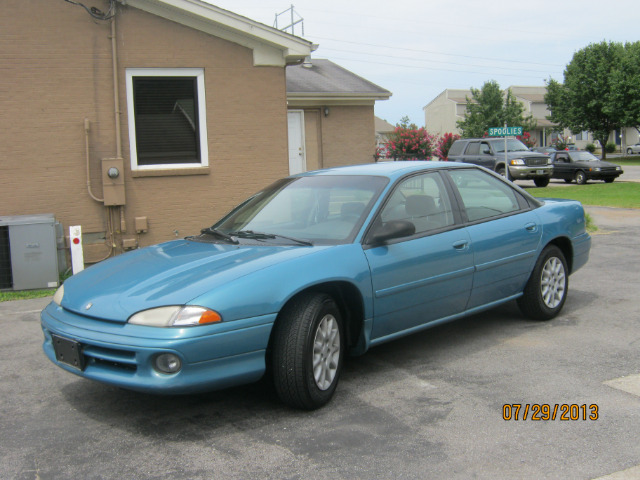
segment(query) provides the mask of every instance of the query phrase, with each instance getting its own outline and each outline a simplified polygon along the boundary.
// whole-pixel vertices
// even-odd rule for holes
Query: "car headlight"
[[[600,169],[602,168],[596,167],[592,170],[598,172],[602,170]]]
[[[60,306],[63,298],[64,296],[64,285],[61,285],[54,294],[53,298],[53,302]]]
[[[551,165],[553,163],[550,157],[547,159],[547,165]]]
[[[616,171],[620,171],[621,169],[620,165],[619,167],[618,165],[616,168]]]
[[[133,324],[157,327],[172,327],[191,326],[215,323],[223,321],[219,313],[203,307],[193,306],[167,306],[147,310],[136,313],[129,318],[128,323]]]
[[[525,161],[522,159],[513,159],[510,161],[510,165],[523,166],[525,165]]]

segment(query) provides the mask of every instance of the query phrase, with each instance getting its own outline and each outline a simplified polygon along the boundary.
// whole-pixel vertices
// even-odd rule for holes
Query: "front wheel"
[[[548,186],[550,179],[549,177],[539,177],[534,179],[534,184],[535,182],[536,187],[540,187],[542,188]]]
[[[627,154],[630,155],[633,153],[631,148],[628,148],[627,150]]]
[[[274,327],[273,344],[273,374],[276,390],[281,400],[292,407],[309,410],[317,409],[329,402],[335,392],[342,367],[345,347],[341,314],[333,299],[326,294],[314,293],[306,293],[295,299],[283,310]]]
[[[561,310],[565,302],[568,289],[568,272],[566,260],[561,250],[556,245],[549,245],[543,250],[527,283],[522,296],[517,301],[521,311],[525,316],[535,320],[549,320],[555,317]]]
[[[585,172],[581,170],[575,173],[575,180],[578,185],[582,185],[586,184],[587,180],[587,177]]]

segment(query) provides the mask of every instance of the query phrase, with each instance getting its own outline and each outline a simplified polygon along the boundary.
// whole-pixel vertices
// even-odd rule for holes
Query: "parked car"
[[[551,146],[545,146],[543,147],[533,147],[532,151],[549,155],[557,151],[555,147]]]
[[[635,154],[640,154],[640,143],[636,143],[635,145],[631,145],[627,146],[626,151],[626,153],[630,155]]]
[[[372,346],[516,299],[525,317],[548,321],[560,312],[568,295],[568,276],[587,263],[591,241],[580,202],[569,200],[539,200],[492,172],[469,164],[434,162],[385,162],[306,173],[282,179],[249,198],[213,225],[192,236],[133,251],[94,265],[66,280],[41,315],[45,354],[54,364],[81,377],[141,392],[179,394],[218,389],[259,380],[269,370],[280,398],[289,405],[305,409],[319,408],[330,400],[336,388],[346,353],[361,354]]]
[[[588,151],[560,151],[551,155],[551,160],[554,166],[553,174],[553,178],[563,179],[565,182],[570,183],[574,180],[580,185],[584,184],[589,180],[603,180],[608,183],[612,182],[624,172],[619,165],[602,161]]]
[[[516,139],[508,139],[506,143],[507,152],[505,156],[505,138],[473,138],[455,140],[448,154],[448,160],[477,164],[505,176],[505,160],[509,165],[509,180],[534,180],[536,186],[541,187],[547,186],[550,180],[553,168],[550,163],[548,155],[530,151],[522,142]]]

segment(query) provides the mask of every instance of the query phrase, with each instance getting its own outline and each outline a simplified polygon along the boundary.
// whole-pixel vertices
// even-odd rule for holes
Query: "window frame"
[[[206,119],[207,115],[205,93],[204,68],[126,68],[126,88],[128,115],[129,131],[130,158],[132,171],[136,172],[171,170],[185,170],[205,167],[209,166],[207,131]],[[137,145],[133,81],[134,77],[195,77],[196,81],[198,120],[198,132],[200,155],[200,162],[189,163],[138,165]]]

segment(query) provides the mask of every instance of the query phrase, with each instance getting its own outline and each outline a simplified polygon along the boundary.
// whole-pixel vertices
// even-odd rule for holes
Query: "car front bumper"
[[[43,349],[48,358],[58,366],[79,376],[124,388],[148,393],[165,394],[181,394],[215,390],[256,381],[265,373],[265,354],[271,330],[276,317],[275,313],[252,318],[217,324],[182,328],[162,328],[107,322],[78,315],[51,303],[41,313],[41,323],[44,335]],[[76,368],[58,360],[52,342],[52,334],[78,343],[82,362],[82,368]],[[157,356],[164,353],[172,353],[180,358],[183,367],[177,373],[169,374],[161,373],[154,368],[154,362]]]
[[[602,171],[589,170],[586,172],[588,180],[600,180],[615,179],[620,176],[623,172],[622,170]]]
[[[509,168],[509,173],[512,179],[532,179],[539,178],[548,177],[550,178],[553,172],[553,166],[512,166],[512,164]]]

